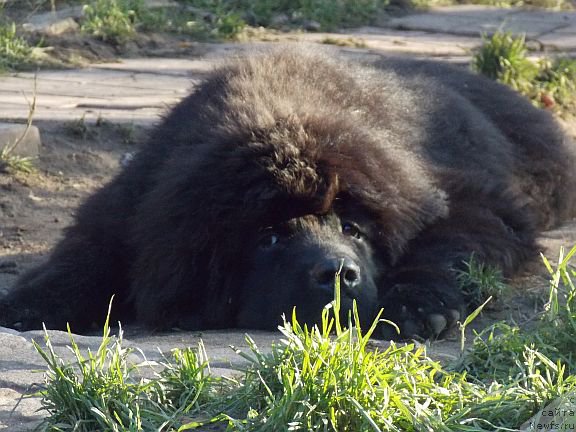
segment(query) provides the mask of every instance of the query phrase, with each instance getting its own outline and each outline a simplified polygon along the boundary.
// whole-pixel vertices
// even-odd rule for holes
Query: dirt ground
[[[0,173],[0,290],[7,290],[19,273],[41,261],[60,237],[62,229],[71,223],[75,209],[86,196],[112,177],[119,168],[121,155],[135,150],[136,146],[133,142],[146,133],[146,128],[140,127],[133,132],[134,136],[127,143],[125,130],[121,127],[107,122],[99,126],[84,124],[78,121],[69,123],[47,122],[36,122],[42,134],[42,145],[39,158],[35,162],[35,170],[32,174],[18,173]]]

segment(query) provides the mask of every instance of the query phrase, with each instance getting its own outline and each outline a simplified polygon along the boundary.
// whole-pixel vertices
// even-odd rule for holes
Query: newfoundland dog
[[[550,114],[535,107],[510,89],[460,68],[433,62],[391,58],[359,65],[315,51],[297,48],[256,53],[232,60],[215,70],[159,124],[135,158],[106,186],[89,198],[78,210],[75,221],[45,263],[23,275],[9,295],[0,301],[0,323],[21,329],[66,327],[82,332],[103,320],[112,294],[116,319],[137,321],[154,328],[202,329],[234,327],[272,329],[295,307],[299,322],[318,323],[323,307],[333,299],[335,274],[339,274],[344,313],[357,300],[361,321],[368,324],[382,307],[385,317],[397,323],[403,337],[436,337],[464,315],[468,301],[458,282],[458,272],[469,258],[497,267],[508,277],[536,252],[536,232],[575,214],[576,176],[574,152]]]

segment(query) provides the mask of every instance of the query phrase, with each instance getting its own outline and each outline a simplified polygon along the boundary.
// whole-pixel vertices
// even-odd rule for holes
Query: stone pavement
[[[247,45],[245,44],[220,44],[207,48],[208,53],[201,58],[187,59],[128,59],[118,63],[101,64],[78,70],[41,71],[37,73],[19,73],[0,77],[0,119],[21,121],[26,118],[33,93],[37,97],[36,119],[69,120],[105,118],[110,121],[144,123],[153,122],[162,111],[185,95],[195,83],[214,64],[214,60]],[[365,27],[339,33],[280,34],[272,38],[281,41],[319,42],[327,39],[362,42],[366,48],[342,48],[350,53],[407,55],[429,57],[458,62],[469,61],[472,50],[480,45],[482,33],[490,33],[500,29],[525,34],[533,47],[547,51],[576,52],[576,12],[529,11],[520,9],[502,9],[479,6],[439,7],[428,12],[390,19],[383,27]]]
[[[64,121],[105,119],[112,122],[130,122],[143,125],[155,122],[160,114],[186,94],[219,59],[249,45],[221,44],[207,47],[206,56],[188,59],[129,59],[116,63],[101,64],[78,70],[41,71],[37,73],[16,73],[0,77],[0,121],[25,122],[32,97],[36,94],[35,118]],[[392,19],[382,28],[367,27],[334,34],[319,33],[278,35],[277,40],[319,42],[327,38],[361,41],[366,45],[362,48],[340,48],[352,55],[374,55],[389,54],[428,57],[463,63],[469,60],[472,50],[481,44],[481,34],[501,29],[526,34],[531,46],[542,51],[576,52],[576,12],[529,11],[518,9],[501,9],[473,6],[434,8],[428,12]],[[18,400],[42,381],[42,361],[32,348],[30,339],[43,337],[39,332],[20,333],[0,327],[0,430],[19,431],[30,430],[43,416],[38,398]],[[231,344],[245,346],[242,332],[220,332],[204,332],[202,336],[216,373],[231,373],[239,358],[227,347]],[[129,338],[130,342],[140,347],[151,360],[157,358],[156,346],[167,352],[175,346],[195,346],[200,336],[196,334],[175,333],[170,335]],[[576,228],[550,237],[548,246],[554,248],[561,242],[576,240]],[[274,333],[249,332],[262,348],[269,347],[272,340],[279,336]],[[69,338],[60,332],[51,332],[57,351],[69,356],[65,347]],[[79,337],[78,341],[83,348],[97,346],[99,338]],[[0,127],[0,148],[6,144],[2,139],[7,139]]]

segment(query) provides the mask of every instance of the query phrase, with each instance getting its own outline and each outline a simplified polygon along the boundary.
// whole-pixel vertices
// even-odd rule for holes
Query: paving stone
[[[22,124],[4,123],[0,123],[0,149],[10,149],[10,154],[23,157],[37,157],[39,153],[39,149],[41,144],[40,133],[37,127],[32,125],[27,130],[27,126]]]
[[[345,33],[307,33],[299,35],[299,39],[308,42],[322,43],[327,40],[348,42],[353,41],[363,42],[366,48],[348,48],[348,50],[358,52],[372,52],[380,54],[403,55],[437,58],[460,57],[464,59],[469,57],[473,49],[481,44],[480,38],[447,34],[436,34],[432,36],[430,32],[418,31],[402,31],[373,27],[364,27],[355,29],[351,29]],[[280,40],[289,40],[290,35],[279,35]]]
[[[0,387],[0,430],[4,430],[12,432],[17,432],[32,431],[40,422],[44,416],[38,411],[41,407],[40,399],[35,397],[33,398],[23,398],[21,393],[13,389]]]
[[[449,7],[444,8],[434,8],[429,13],[425,13],[410,15],[403,17],[395,18],[386,23],[387,26],[396,29],[422,31],[441,33],[457,33],[467,35],[477,36],[484,32],[492,32],[496,30],[500,27],[507,16],[515,12],[512,8],[504,13],[501,9],[485,7],[471,7],[463,9]]]
[[[110,70],[128,72],[135,72],[139,74],[145,73],[189,77],[201,73],[206,73],[210,71],[214,68],[214,61],[203,59],[162,59],[162,61],[150,61],[150,59],[126,59],[121,62],[113,63],[105,63],[92,66],[98,70]]]
[[[520,9],[511,14],[511,19],[531,23],[541,21],[556,25],[560,27],[573,24],[576,24],[576,12],[568,11],[535,10],[526,10]]]
[[[80,118],[96,118],[101,115],[110,121],[127,122],[146,124],[156,121],[167,108],[185,96],[200,78],[181,73],[175,75],[173,68],[167,73],[138,72],[134,70],[115,70],[108,64],[109,68],[92,68],[80,70],[50,71],[40,71],[35,75],[31,73],[22,73],[0,78],[0,119],[25,119],[28,112],[28,102],[35,91],[36,98],[36,108],[34,116],[36,120],[76,120]],[[150,65],[161,62],[156,59],[149,59],[141,61],[143,68],[146,61]],[[162,69],[151,65],[148,70]]]
[[[572,51],[576,50],[576,25],[572,25],[540,37],[537,40],[541,43],[545,50],[556,51]]]
[[[469,7],[440,7],[431,9],[428,13],[415,14],[390,20],[386,25],[392,28],[407,30],[415,30],[473,36],[478,36],[485,33],[491,34],[497,31],[509,31],[516,34],[521,33],[530,38],[534,38],[555,31],[568,25],[576,17],[575,13],[545,12],[533,13],[514,8],[505,9],[483,6],[471,6]]]

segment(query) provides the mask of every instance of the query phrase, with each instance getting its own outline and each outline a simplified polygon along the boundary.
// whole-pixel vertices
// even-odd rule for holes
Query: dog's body
[[[364,322],[372,319],[379,308],[400,326],[403,336],[436,335],[460,316],[466,300],[460,291],[455,272],[472,255],[510,275],[536,251],[536,232],[574,215],[576,183],[574,153],[550,115],[503,86],[454,67],[430,62],[391,59],[364,66],[345,64],[317,53],[287,50],[238,59],[217,70],[168,115],[133,161],[108,185],[88,199],[47,262],[23,276],[10,295],[0,303],[0,322],[35,329],[44,321],[48,327],[63,328],[68,321],[77,332],[104,318],[110,296],[116,294],[115,309],[120,317],[137,320],[156,328],[176,326],[192,329],[226,327],[275,328],[282,313],[290,313],[294,305],[300,320],[317,323],[322,307],[331,300],[334,273],[340,269],[345,310],[357,298]]]

